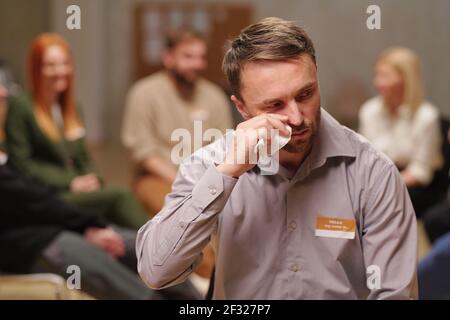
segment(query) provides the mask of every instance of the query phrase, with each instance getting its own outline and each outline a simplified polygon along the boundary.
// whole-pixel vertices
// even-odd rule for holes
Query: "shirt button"
[[[185,228],[185,223],[183,222],[179,222],[179,227],[183,229]]]
[[[296,264],[292,264],[290,268],[291,271],[296,272],[299,270],[299,266]]]
[[[211,195],[213,195],[217,194],[217,189],[213,186],[209,186],[208,188]]]
[[[291,230],[295,230],[297,226],[297,223],[295,221],[291,221],[289,225],[289,226]]]

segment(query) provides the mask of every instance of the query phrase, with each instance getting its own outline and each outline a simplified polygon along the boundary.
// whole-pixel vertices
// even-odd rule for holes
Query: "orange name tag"
[[[315,236],[322,237],[336,238],[353,239],[355,238],[356,223],[355,219],[345,219],[335,218],[321,217],[317,217],[316,224]]]

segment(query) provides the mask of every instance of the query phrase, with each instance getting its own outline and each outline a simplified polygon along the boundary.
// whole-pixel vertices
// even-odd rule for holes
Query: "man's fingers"
[[[288,135],[289,131],[286,129],[286,125],[282,122],[279,120],[274,118],[266,117],[267,118],[263,118],[259,119],[257,123],[254,124],[257,126],[258,133],[261,138],[265,138],[269,140],[271,139],[271,135],[272,131],[276,129],[280,131],[278,132],[283,135]]]
[[[286,124],[280,120],[276,118],[272,118],[269,116],[268,118],[270,122],[274,128],[278,129],[281,134],[286,136],[289,135],[289,131],[286,128]]]
[[[264,115],[274,118],[275,118],[281,121],[286,121],[288,120],[288,116],[274,113],[268,113]]]

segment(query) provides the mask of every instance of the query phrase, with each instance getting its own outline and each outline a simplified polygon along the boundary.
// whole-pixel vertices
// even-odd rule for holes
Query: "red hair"
[[[28,68],[28,73],[29,83],[34,104],[34,111],[38,124],[45,134],[53,140],[58,140],[62,138],[51,116],[51,106],[45,98],[45,91],[43,77],[44,56],[47,49],[52,46],[57,46],[63,49],[69,58],[69,63],[73,66],[73,60],[71,50],[69,44],[59,35],[52,33],[44,33],[37,37],[33,42],[29,53]],[[72,132],[83,128],[80,122],[75,103],[74,91],[74,76],[73,72],[67,76],[68,86],[66,90],[58,96],[58,100],[63,118],[64,124],[64,135],[67,136]]]

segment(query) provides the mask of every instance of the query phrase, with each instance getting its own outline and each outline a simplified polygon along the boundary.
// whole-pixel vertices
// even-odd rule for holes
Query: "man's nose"
[[[288,117],[288,122],[293,126],[300,126],[303,122],[304,118],[296,102],[295,101],[291,101],[287,106],[287,112],[285,113]]]

